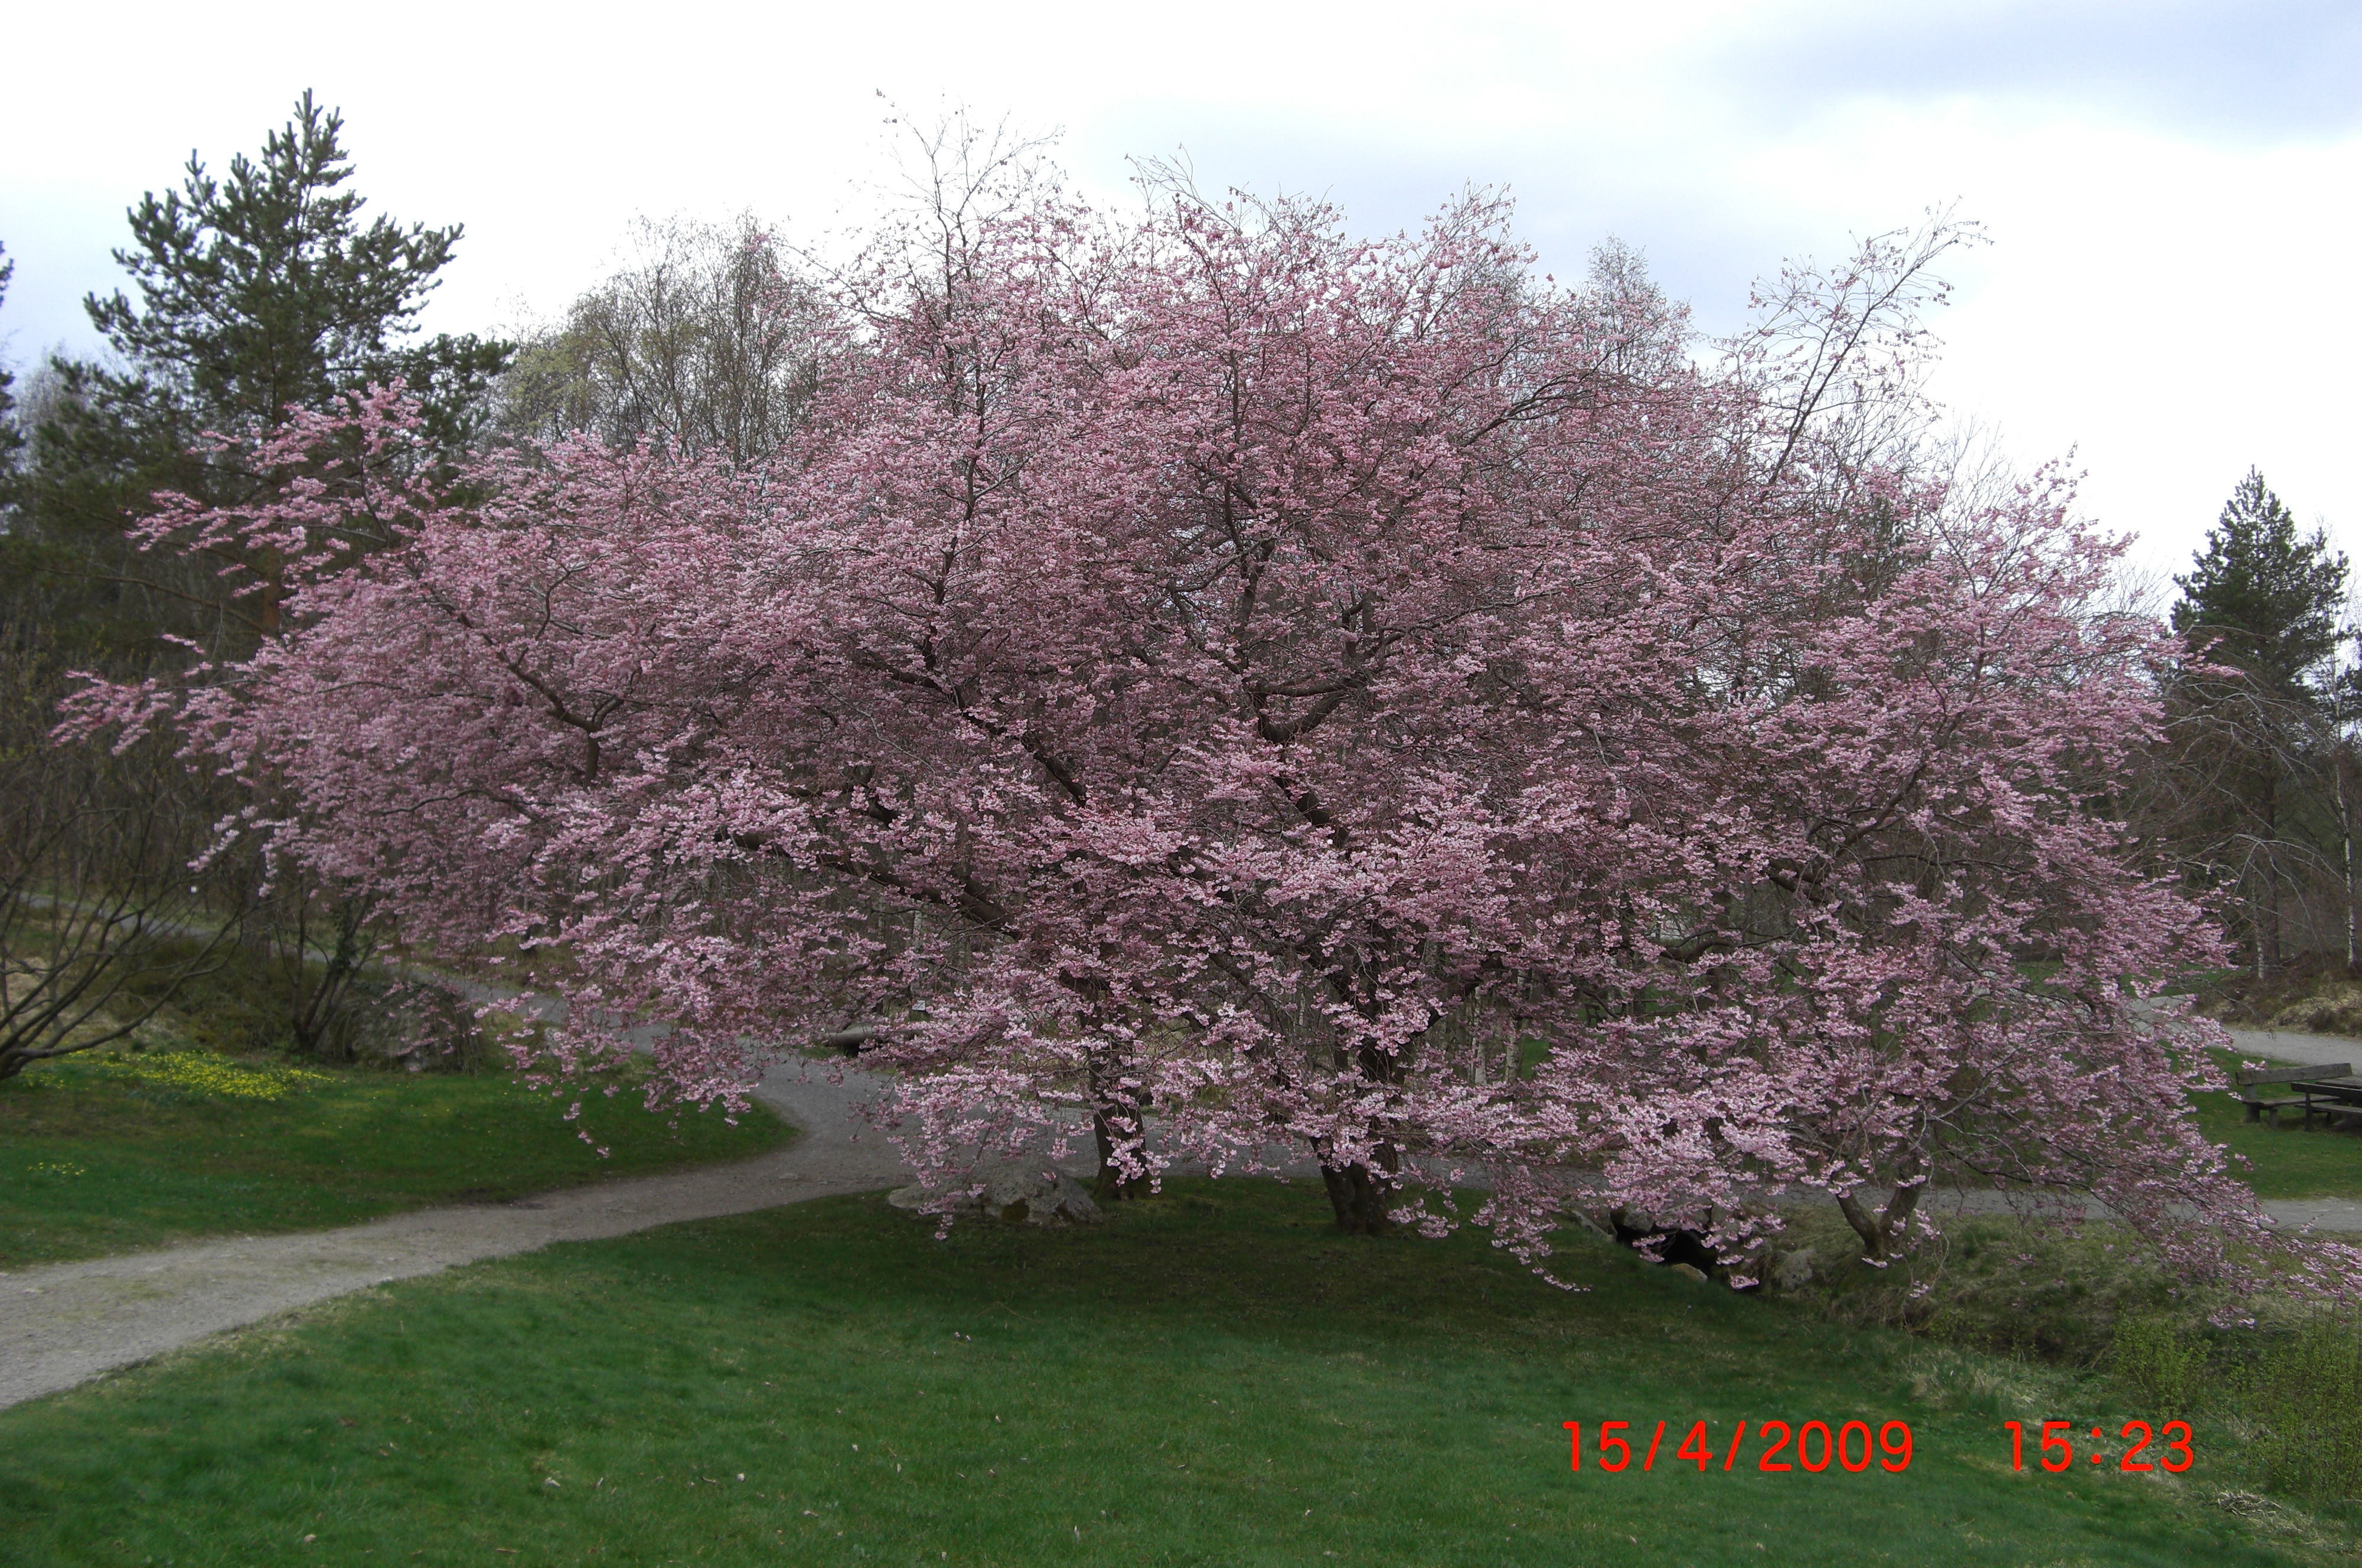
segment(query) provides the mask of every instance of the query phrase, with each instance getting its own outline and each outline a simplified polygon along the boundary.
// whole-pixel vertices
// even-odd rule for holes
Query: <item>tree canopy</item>
[[[2203,657],[2241,670],[2271,695],[2292,700],[2317,701],[2326,690],[2313,679],[2339,645],[2349,567],[2344,553],[2333,550],[2323,529],[2302,536],[2290,511],[2252,469],[2226,502],[2190,573],[2174,580],[2183,595],[2171,611],[2171,624]]]
[[[789,447],[770,464],[585,441],[486,460],[452,491],[413,470],[351,462],[309,491],[157,519],[155,536],[270,553],[286,564],[288,635],[193,689],[101,688],[83,706],[96,725],[179,720],[227,766],[296,801],[257,815],[286,856],[365,888],[420,938],[566,944],[576,1021],[543,1065],[571,1070],[624,1047],[608,1028],[660,1017],[657,1093],[729,1101],[796,1040],[859,1021],[900,1077],[886,1122],[927,1174],[1094,1136],[1118,1176],[1310,1159],[1346,1229],[1487,1223],[1532,1257],[1569,1203],[1628,1204],[1739,1255],[1797,1190],[1826,1193],[1880,1259],[1926,1232],[1930,1183],[2002,1186],[2028,1203],[2099,1198],[2191,1270],[2221,1265],[2225,1236],[2267,1242],[2254,1202],[2192,1125],[2186,1088],[2220,1079],[2135,999],[2217,950],[2200,911],[2138,869],[2099,791],[2158,722],[2155,629],[2093,613],[2117,547],[2074,525],[2057,479],[1979,487],[1926,446],[1911,374],[1946,233],[1875,239],[1843,268],[1788,273],[1763,329],[1707,364],[1628,255],[1572,290],[1539,280],[1487,199],[1454,204],[1420,235],[1365,243],[1319,204],[1213,203],[1175,186],[1143,221],[1118,225],[1040,189],[917,244],[893,236],[842,282],[845,337]],[[252,461],[399,449],[416,417],[382,398],[274,433]],[[1413,1188],[1489,1178],[1473,1217]]]
[[[146,194],[128,212],[133,244],[115,252],[137,294],[89,295],[84,307],[117,356],[113,364],[62,358],[51,361],[6,541],[15,596],[39,598],[16,617],[50,624],[79,660],[121,670],[154,661],[162,634],[236,651],[259,634],[254,617],[219,591],[215,563],[132,551],[124,530],[154,512],[159,492],[181,493],[210,504],[246,504],[288,482],[292,475],[244,466],[239,443],[309,409],[399,380],[412,391],[427,457],[455,461],[484,423],[488,383],[508,361],[510,346],[465,335],[418,339],[416,318],[462,231],[364,217],[338,116],[306,93],[255,160],[239,154],[218,180],[193,152],[181,188]]]
[[[498,389],[498,414],[502,429],[524,439],[551,442],[585,433],[619,447],[646,439],[723,453],[741,464],[772,458],[784,447],[811,396],[829,320],[812,283],[800,275],[770,235],[745,216],[730,226],[642,223],[635,259],[570,304],[562,321],[528,333]]]
[[[403,224],[382,215],[363,225],[364,196],[348,186],[353,169],[340,140],[343,118],[305,92],[284,127],[268,134],[259,160],[234,155],[226,182],[214,177],[193,151],[180,189],[145,194],[128,215],[134,244],[113,252],[139,295],[87,296],[89,319],[141,380],[143,395],[169,401],[195,419],[225,431],[279,425],[292,408],[318,406],[334,394],[401,379],[412,387],[438,434],[458,436],[511,351],[504,344],[447,334],[413,344],[418,315],[464,230]]]

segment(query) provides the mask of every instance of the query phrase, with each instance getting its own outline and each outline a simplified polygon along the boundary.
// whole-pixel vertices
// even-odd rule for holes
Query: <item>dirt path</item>
[[[617,1236],[674,1222],[749,1211],[813,1198],[877,1188],[895,1182],[902,1170],[890,1149],[847,1120],[852,1102],[876,1094],[881,1084],[869,1075],[851,1074],[841,1087],[791,1066],[773,1070],[756,1092],[760,1099],[803,1130],[795,1145],[751,1161],[547,1193],[511,1203],[423,1210],[324,1232],[221,1239],[0,1275],[0,1408],[68,1387],[87,1378],[293,1308],[386,1282],[564,1242]]]

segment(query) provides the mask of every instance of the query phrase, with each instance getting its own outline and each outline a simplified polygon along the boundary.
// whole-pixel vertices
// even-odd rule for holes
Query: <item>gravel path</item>
[[[774,1068],[756,1094],[803,1131],[794,1146],[751,1161],[670,1175],[602,1183],[508,1203],[425,1210],[330,1231],[191,1242],[156,1251],[0,1274],[0,1408],[66,1388],[98,1375],[306,1304],[388,1282],[563,1242],[613,1237],[679,1221],[715,1217],[894,1184],[903,1173],[891,1150],[848,1118],[853,1103],[877,1095],[881,1080],[855,1071],[833,1086],[819,1068]],[[2305,1064],[2362,1063],[2362,1042],[2300,1033],[2234,1030],[2241,1052]],[[2281,1225],[2362,1233],[2362,1201],[2275,1199],[2264,1206]]]
[[[2267,1030],[2229,1029],[2235,1046],[2245,1055],[2271,1058],[2301,1065],[2362,1064],[2362,1041],[2341,1037]]]
[[[890,1149],[847,1119],[852,1103],[877,1093],[879,1079],[853,1072],[840,1087],[789,1065],[768,1075],[756,1095],[803,1130],[794,1145],[753,1160],[664,1176],[606,1182],[511,1202],[424,1210],[324,1232],[214,1240],[0,1275],[0,1408],[68,1387],[110,1369],[145,1360],[216,1332],[368,1286],[563,1242],[613,1237],[679,1221],[722,1216],[893,1184],[903,1169]]]

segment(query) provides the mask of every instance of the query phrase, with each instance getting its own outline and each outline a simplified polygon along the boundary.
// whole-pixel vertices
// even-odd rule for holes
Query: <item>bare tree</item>
[[[2331,742],[2345,961],[2344,969],[2348,978],[2362,978],[2362,869],[2356,864],[2357,817],[2362,817],[2362,594],[2350,594],[2344,609],[2336,670],[2329,682]]]
[[[273,868],[270,896],[250,919],[248,941],[284,1008],[292,1050],[305,1057],[335,1061],[353,1060],[357,1037],[364,1024],[365,977],[378,948],[378,934],[369,922],[366,904],[345,889],[327,883],[302,867],[283,862]]]
[[[521,352],[497,391],[497,418],[509,433],[542,442],[583,433],[620,446],[653,438],[749,462],[773,454],[792,430],[817,381],[824,312],[822,296],[751,215],[725,226],[642,220],[631,260],[569,306],[562,321],[525,333]]]
[[[2244,933],[2249,964],[2260,980],[2279,973],[2286,960],[2286,925],[2290,899],[2308,905],[2346,880],[2334,851],[2325,845],[2320,807],[2335,800],[2339,736],[2326,714],[2285,699],[2236,673],[2178,671],[2168,686],[2165,737],[2137,785],[2143,797],[2136,814],[2144,836],[2166,851],[2192,887],[2219,904],[2233,931]]]
[[[150,736],[117,751],[99,744],[53,745],[49,734],[57,689],[53,678],[12,641],[0,673],[0,1080],[31,1065],[124,1039],[150,1019],[181,987],[220,967],[230,955],[238,913],[225,874],[203,865],[215,814],[167,741]]]

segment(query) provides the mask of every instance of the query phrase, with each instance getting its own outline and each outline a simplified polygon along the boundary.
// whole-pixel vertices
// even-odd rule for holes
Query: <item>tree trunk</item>
[[[1391,1226],[1388,1215],[1399,1190],[1399,1157],[1391,1144],[1381,1143],[1376,1150],[1377,1165],[1356,1162],[1341,1165],[1323,1162],[1322,1176],[1340,1230],[1349,1234],[1375,1235],[1385,1233]]]
[[[2337,790],[2345,902],[2345,971],[2349,978],[2362,978],[2362,900],[2357,900],[2356,873],[2355,859],[2355,811],[2357,794],[2362,794],[2362,768],[2358,767],[2351,740],[2342,738],[2335,753]]]
[[[308,966],[312,952],[311,891],[299,884],[292,889],[296,902],[292,944],[281,953],[280,963],[288,978],[289,1021],[297,1053],[317,1060],[351,1061],[354,1055],[350,1036],[352,992],[375,946],[363,926],[359,903],[348,899],[334,900],[328,911],[336,934],[335,946],[323,955],[323,972],[316,986],[311,982]]]
[[[1892,1256],[1894,1243],[1907,1228],[1926,1184],[1913,1180],[1906,1185],[1899,1182],[1883,1210],[1875,1213],[1866,1209],[1850,1193],[1838,1199],[1841,1213],[1864,1242],[1866,1259],[1883,1264]]]
[[[2260,885],[2254,905],[2257,979],[2268,981],[2279,974],[2283,967],[2279,883],[2275,869],[2267,855],[2259,870]]]

